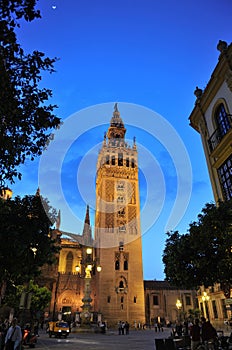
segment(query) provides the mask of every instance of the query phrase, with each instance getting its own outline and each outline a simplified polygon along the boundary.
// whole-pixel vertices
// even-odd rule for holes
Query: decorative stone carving
[[[203,91],[203,90],[197,87],[196,88],[194,92],[194,95],[198,98],[196,99],[200,99],[202,95]]]
[[[228,46],[226,42],[221,40],[220,39],[217,46],[217,50],[221,52],[221,53],[226,50]]]

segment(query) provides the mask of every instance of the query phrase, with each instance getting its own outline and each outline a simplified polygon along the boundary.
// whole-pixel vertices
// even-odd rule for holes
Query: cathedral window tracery
[[[66,257],[66,268],[65,272],[67,273],[71,273],[73,268],[73,256],[72,252],[68,252],[67,256]]]

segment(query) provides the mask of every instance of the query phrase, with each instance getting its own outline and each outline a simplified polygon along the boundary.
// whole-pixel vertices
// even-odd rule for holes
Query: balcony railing
[[[228,133],[232,128],[232,123],[230,119],[230,125],[228,129],[222,133],[221,128],[217,128],[208,140],[208,143],[210,152],[213,152],[214,150],[222,140]]]

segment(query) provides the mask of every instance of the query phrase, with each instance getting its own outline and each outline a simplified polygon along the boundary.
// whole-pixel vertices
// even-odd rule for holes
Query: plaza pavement
[[[37,350],[43,349],[52,350],[59,350],[63,349],[72,350],[79,350],[77,349],[87,350],[155,350],[155,338],[167,338],[170,336],[171,332],[170,328],[164,328],[164,332],[155,332],[154,329],[138,330],[130,330],[129,335],[119,335],[117,330],[107,330],[105,334],[97,333],[72,333],[65,339],[49,338],[48,334],[44,333],[41,333],[36,346]]]

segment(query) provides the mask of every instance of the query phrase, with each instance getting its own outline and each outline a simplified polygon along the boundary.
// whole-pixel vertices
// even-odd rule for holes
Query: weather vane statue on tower
[[[114,108],[114,112],[118,112],[118,103],[115,103]]]

